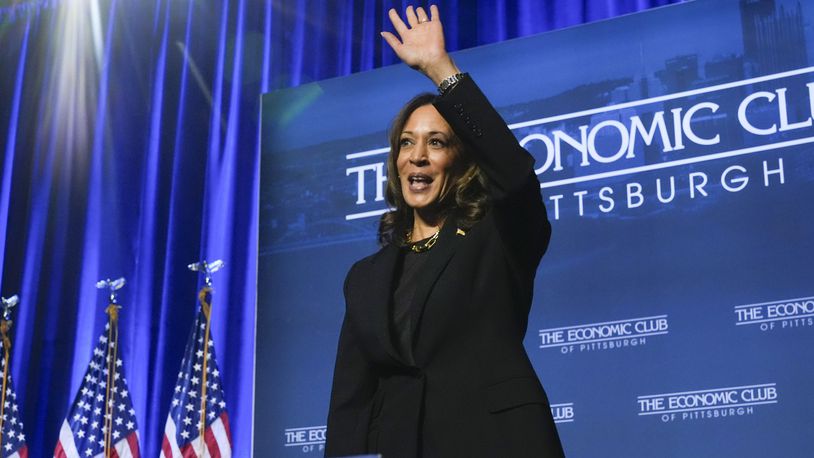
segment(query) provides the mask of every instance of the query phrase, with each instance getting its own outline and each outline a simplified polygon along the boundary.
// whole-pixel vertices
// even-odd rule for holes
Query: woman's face
[[[437,202],[450,183],[452,167],[458,154],[451,145],[452,131],[449,125],[432,105],[424,105],[415,110],[408,119],[400,135],[399,150],[396,163],[402,194],[407,205],[416,210],[424,209]]]

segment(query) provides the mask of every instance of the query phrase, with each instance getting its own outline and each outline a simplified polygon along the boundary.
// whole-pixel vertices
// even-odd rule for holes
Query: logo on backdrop
[[[648,337],[669,334],[668,315],[663,315],[643,317],[597,323],[585,324],[539,330],[540,341],[539,348],[557,348],[564,354],[587,351],[616,349],[620,348],[635,347],[646,344]]]
[[[310,427],[287,428],[284,432],[284,447],[299,447],[304,452],[324,451],[326,436],[326,426],[308,426]]]
[[[763,384],[732,387],[638,396],[637,400],[639,416],[651,416],[660,418],[661,422],[689,421],[709,419],[722,419],[755,414],[755,409],[765,405],[778,403],[778,393],[776,382]]]
[[[735,320],[735,326],[746,326],[750,325],[754,328],[758,328],[762,331],[772,331],[778,329],[787,329],[814,326],[814,296],[801,298],[734,306]]]
[[[570,423],[575,421],[575,412],[573,403],[561,403],[557,404],[550,404],[551,413],[556,424],[565,423]]]
[[[680,200],[689,201],[706,198],[714,194],[741,192],[749,186],[766,188],[785,184],[786,177],[783,157],[767,157],[759,163],[737,161],[764,153],[781,152],[785,149],[814,142],[814,83],[805,81],[814,73],[814,67],[800,69],[652,97],[646,96],[659,89],[645,89],[634,84],[624,85],[611,92],[607,106],[510,124],[520,142],[536,159],[536,172],[546,193],[554,218],[596,216],[633,208],[667,205]],[[347,205],[353,209],[344,216],[346,220],[372,217],[385,213],[386,160],[388,147],[347,154],[346,176],[355,187],[355,202]],[[637,174],[652,171],[659,173],[636,179]],[[699,169],[706,162],[712,166]]]

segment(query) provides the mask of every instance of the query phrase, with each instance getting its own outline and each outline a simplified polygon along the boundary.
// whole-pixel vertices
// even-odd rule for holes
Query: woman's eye
[[[410,144],[410,139],[404,138],[400,140],[399,143],[400,146],[405,146]]]
[[[434,146],[441,147],[445,146],[446,144],[443,140],[436,138],[434,138],[430,140],[430,145]]]

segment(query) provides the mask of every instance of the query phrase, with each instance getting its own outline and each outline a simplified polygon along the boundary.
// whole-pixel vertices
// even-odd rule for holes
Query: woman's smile
[[[409,190],[414,193],[418,193],[427,191],[433,181],[432,177],[424,173],[412,173],[408,175]]]

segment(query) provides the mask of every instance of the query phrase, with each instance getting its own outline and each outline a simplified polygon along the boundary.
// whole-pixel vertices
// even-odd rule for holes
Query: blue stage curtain
[[[403,11],[408,2],[369,0],[151,0],[22,0],[2,3],[0,9],[0,253],[3,295],[19,293],[22,300],[15,317],[11,365],[32,456],[48,456],[55,446],[61,422],[79,386],[94,343],[104,326],[106,298],[93,287],[97,279],[125,276],[129,282],[121,295],[121,351],[140,428],[142,453],[151,456],[159,452],[174,383],[193,316],[200,279],[185,266],[201,258],[226,260],[226,268],[215,276],[213,331],[230,416],[235,456],[250,456],[253,390],[274,390],[253,385],[253,351],[255,326],[256,272],[258,214],[259,98],[260,93],[397,63],[377,32],[388,28],[387,11],[391,6]],[[440,2],[451,51],[565,27],[665,4],[672,0],[601,0],[591,1],[452,0]],[[261,431],[266,434],[282,435],[282,431]]]

